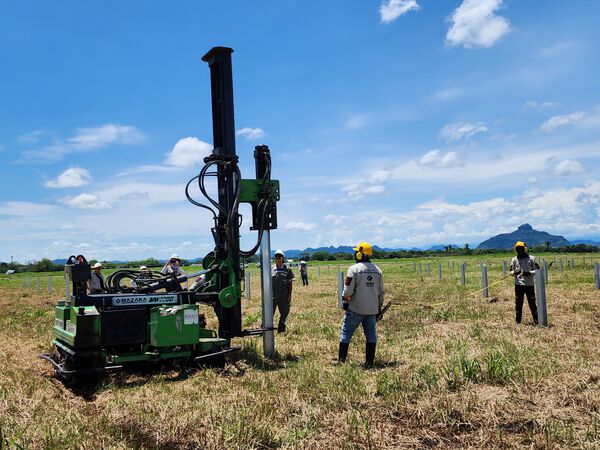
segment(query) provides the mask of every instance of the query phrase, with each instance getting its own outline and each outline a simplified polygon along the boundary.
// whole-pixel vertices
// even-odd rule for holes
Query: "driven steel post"
[[[273,309],[272,286],[270,254],[270,234],[269,230],[265,230],[262,237],[260,251],[262,303],[262,315],[263,327],[267,330],[263,332],[263,341],[264,355],[267,357],[272,357],[274,353]]]
[[[538,325],[548,327],[547,306],[546,299],[545,278],[542,268],[535,271],[535,288],[538,306]]]

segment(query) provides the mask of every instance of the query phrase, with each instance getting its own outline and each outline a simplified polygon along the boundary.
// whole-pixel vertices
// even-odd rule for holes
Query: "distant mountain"
[[[600,242],[598,241],[591,240],[587,239],[581,239],[577,240],[570,240],[569,242],[573,245],[585,244],[588,245],[599,246],[600,248]]]
[[[548,242],[552,248],[570,245],[570,242],[562,236],[552,235],[546,232],[534,230],[530,224],[524,224],[519,226],[517,230],[513,232],[505,234],[500,234],[480,243],[477,249],[512,249],[517,241],[523,241],[529,247],[544,245]]]
[[[443,251],[446,249],[446,245],[434,245],[429,248],[426,250],[433,251]],[[451,248],[454,249],[456,249],[463,248],[454,244],[451,244]]]
[[[296,258],[302,253],[306,253],[311,254],[315,252],[326,252],[330,254],[341,253],[354,254],[353,246],[329,246],[327,247],[321,247],[315,248],[309,247],[303,250],[291,249],[293,250],[284,250],[287,258]],[[384,251],[388,252],[402,249],[398,249],[382,248],[377,246],[373,246],[373,249],[377,251]],[[271,256],[273,256],[275,251],[273,248],[271,251]]]

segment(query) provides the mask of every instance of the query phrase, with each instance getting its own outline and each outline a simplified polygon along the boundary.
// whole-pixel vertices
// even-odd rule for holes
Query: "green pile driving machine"
[[[91,277],[91,267],[82,255],[70,257],[65,267],[66,298],[59,301],[55,309],[53,353],[39,356],[52,363],[57,375],[66,380],[80,380],[137,362],[156,362],[175,359],[224,365],[226,354],[239,349],[230,345],[232,337],[273,333],[267,319],[262,329],[242,330],[241,294],[244,277],[243,261],[256,253],[259,247],[263,253],[266,247],[260,244],[265,233],[267,243],[269,230],[277,228],[276,203],[279,199],[279,182],[271,179],[271,161],[269,147],[262,145],[254,148],[256,174],[255,179],[242,179],[236,154],[231,57],[232,48],[214,47],[202,59],[210,66],[214,151],[206,158],[200,173],[186,184],[185,194],[190,202],[212,212],[214,224],[211,230],[215,245],[214,249],[202,259],[202,271],[182,276],[147,273],[131,270],[119,270],[108,276],[103,294],[88,294],[87,284]],[[250,203],[252,211],[252,230],[257,231],[257,244],[247,252],[240,248],[240,226],[242,218],[238,211],[239,203]],[[205,317],[200,311],[201,304],[213,306],[219,322],[219,331],[207,328]],[[204,182],[208,176],[216,178],[217,198],[211,198]],[[189,189],[196,183],[207,203],[202,203],[193,199]],[[197,277],[201,278],[188,289],[182,288],[182,283]]]

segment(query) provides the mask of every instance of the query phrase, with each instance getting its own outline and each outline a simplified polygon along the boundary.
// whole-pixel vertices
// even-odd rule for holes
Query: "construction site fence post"
[[[482,293],[484,298],[488,298],[489,296],[489,288],[488,283],[487,268],[486,266],[482,266],[481,270],[482,278]]]
[[[338,305],[340,309],[343,308],[343,300],[342,295],[344,284],[344,280],[343,273],[342,271],[338,271]]]
[[[49,276],[48,279],[48,295],[51,295],[52,293],[52,276]]]
[[[26,275],[24,275],[22,279],[22,287],[25,288],[26,288]]]
[[[563,262],[562,258],[559,258],[559,272],[562,273],[563,271]]]
[[[546,327],[548,326],[546,295],[545,282],[545,276],[542,269],[535,271],[535,288],[537,301],[538,311],[538,325]]]
[[[427,275],[430,276],[431,274],[431,267],[430,263],[427,263]]]
[[[600,290],[600,282],[599,263],[595,261],[594,265],[595,283],[595,288],[599,290]]]
[[[438,264],[438,280],[442,280],[442,264],[440,264],[442,263]]]
[[[317,276],[320,277],[321,273],[321,267],[319,264],[317,267]]]
[[[40,277],[39,274],[36,278],[36,291],[39,292],[40,292],[41,286]]]
[[[422,273],[422,264],[423,263],[419,262],[419,273]]]
[[[507,264],[505,260],[503,260],[502,263],[502,268],[503,276],[505,276],[507,271]]]
[[[461,273],[461,286],[464,287],[466,286],[466,266],[464,262],[463,262],[460,267]]]
[[[543,268],[545,279],[545,283],[548,284],[549,278],[548,269],[548,265],[546,260],[544,258],[543,264]]]

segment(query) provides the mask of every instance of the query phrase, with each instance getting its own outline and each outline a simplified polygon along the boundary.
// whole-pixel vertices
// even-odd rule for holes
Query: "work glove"
[[[531,275],[531,272],[527,271],[525,271],[521,273],[525,276],[527,276]]]
[[[349,302],[345,302],[344,300],[343,305],[343,309],[346,311],[350,310],[349,309]]]

